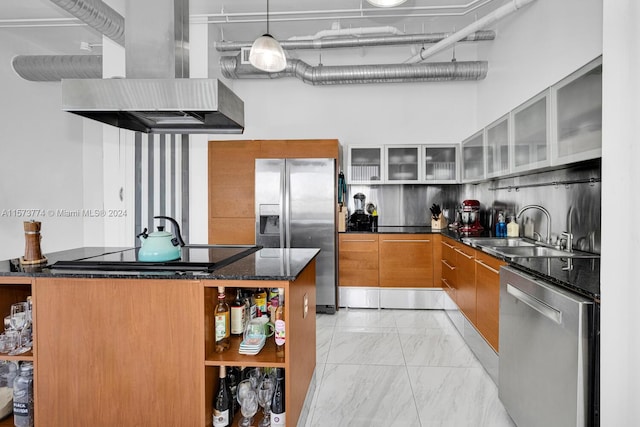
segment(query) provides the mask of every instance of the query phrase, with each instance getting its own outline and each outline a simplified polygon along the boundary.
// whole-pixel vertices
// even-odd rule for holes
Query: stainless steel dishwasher
[[[509,414],[519,427],[544,426],[591,426],[590,403],[591,399],[594,337],[590,327],[594,313],[594,302],[586,298],[510,267],[502,267],[500,277],[500,319],[499,396]]]

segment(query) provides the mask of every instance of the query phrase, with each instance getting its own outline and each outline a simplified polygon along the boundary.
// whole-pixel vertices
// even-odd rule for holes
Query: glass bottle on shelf
[[[218,287],[218,302],[215,308],[214,313],[215,348],[215,353],[220,353],[229,349],[230,345],[230,310],[228,305],[225,300],[225,287]]]
[[[218,389],[215,395],[213,413],[213,427],[228,427],[233,417],[231,394],[227,383],[226,370],[226,366],[220,366],[219,373],[219,378]]]
[[[271,427],[282,427],[286,425],[285,391],[285,387],[284,368],[276,368],[276,382],[271,405],[271,413],[270,415]]]
[[[280,358],[285,358],[285,346],[286,330],[285,318],[284,295],[284,289],[279,287],[279,298],[278,305],[274,313],[274,334],[276,346],[276,356]]]
[[[19,427],[34,427],[34,412],[33,389],[33,364],[30,362],[23,362],[20,367],[18,376],[14,379],[13,388],[13,400],[14,426]]]
[[[258,288],[254,294],[255,303],[256,305],[257,311],[260,311],[261,315],[263,316],[267,314],[267,293],[265,289],[263,288]]]
[[[241,292],[241,288],[238,287],[235,300],[232,303],[230,308],[231,334],[238,336],[243,334],[246,321],[245,314],[245,305],[242,296]]]

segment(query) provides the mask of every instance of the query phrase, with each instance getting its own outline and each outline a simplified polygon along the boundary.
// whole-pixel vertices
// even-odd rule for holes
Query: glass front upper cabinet
[[[423,146],[423,166],[424,174],[423,179],[425,182],[450,183],[456,183],[458,178],[457,146],[453,145],[447,146]]]
[[[484,130],[482,130],[473,135],[462,142],[462,180],[466,182],[485,179],[485,166],[484,162],[485,158],[484,153]]]
[[[512,111],[513,143],[513,160],[512,171],[516,172],[529,170],[550,165],[549,157],[549,91],[547,90],[529,100]]]
[[[386,146],[386,166],[387,164],[386,177],[388,183],[417,183],[420,177],[420,166],[419,157],[420,151],[418,146]]]
[[[510,134],[509,123],[510,123],[508,114],[486,127],[486,139],[487,177],[491,177],[500,176],[508,173],[510,168],[509,157],[509,139]]]
[[[383,149],[381,146],[373,147],[356,147],[350,146],[348,152],[349,156],[348,183],[380,183],[383,179],[382,175],[383,171]]]
[[[554,143],[552,153],[552,164],[563,164],[601,157],[602,135],[602,58],[599,57],[552,87],[552,96],[555,120],[552,137]]]

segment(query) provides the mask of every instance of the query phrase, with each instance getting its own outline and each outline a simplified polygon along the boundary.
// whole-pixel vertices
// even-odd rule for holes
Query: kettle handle
[[[174,228],[174,234],[176,235],[175,237],[177,244],[175,242],[174,245],[176,247],[178,243],[181,246],[185,246],[185,243],[181,235],[179,224],[177,222],[174,218],[166,216],[154,216],[155,219],[163,219],[167,220],[171,222]]]

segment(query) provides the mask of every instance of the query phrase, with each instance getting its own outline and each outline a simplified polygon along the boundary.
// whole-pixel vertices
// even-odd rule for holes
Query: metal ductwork
[[[50,0],[50,1],[93,28],[100,33],[108,37],[124,47],[125,41],[125,25],[124,18],[117,12],[105,3],[99,0]]]
[[[377,65],[331,66],[312,66],[301,60],[288,58],[285,71],[277,73],[267,73],[261,72],[249,64],[241,64],[240,55],[220,57],[220,61],[223,77],[237,79],[296,77],[306,83],[314,85],[327,85],[365,83],[404,83],[409,82],[479,80],[485,78],[488,70],[488,63],[484,61],[428,63],[412,64]]]
[[[344,48],[382,46],[434,43],[439,42],[447,38],[451,34],[447,33],[432,33],[430,34],[415,34],[383,36],[347,37],[328,39],[284,40],[279,42],[284,50],[309,49]],[[250,48],[253,42],[251,41],[221,41],[216,43],[216,50],[220,52],[229,52],[238,51],[244,48]],[[457,41],[483,41],[495,39],[495,31],[477,31],[462,38]]]
[[[134,0],[126,2],[126,79],[62,79],[63,110],[121,128],[148,133],[214,134],[227,133],[242,133],[244,129],[244,102],[217,79],[189,79],[188,38],[189,0]]]
[[[102,77],[102,56],[98,55],[17,55],[12,60],[12,66],[15,72],[25,80],[42,82],[43,81],[59,81],[64,78],[90,79]]]

